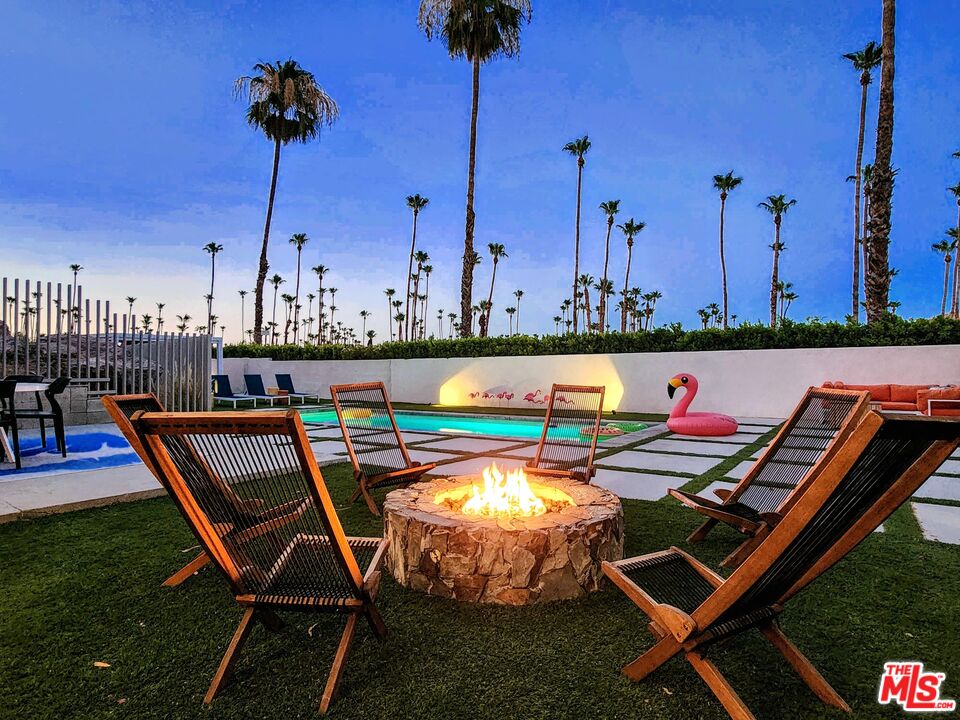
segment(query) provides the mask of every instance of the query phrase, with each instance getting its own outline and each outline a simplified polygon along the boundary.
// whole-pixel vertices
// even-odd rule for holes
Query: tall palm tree
[[[78,273],[84,269],[82,265],[78,264],[71,264],[69,267],[73,275],[73,282],[72,301],[76,309],[77,323],[79,323],[79,302],[77,298],[78,288]],[[74,312],[70,312],[68,315],[68,327],[70,322],[73,318]]]
[[[289,341],[289,332],[293,316],[295,299],[293,295],[285,293],[280,295],[285,307],[284,331],[283,338],[283,344],[286,345]]]
[[[952,242],[955,251],[955,257],[953,277],[953,297],[951,305],[952,309],[951,316],[955,318],[958,317],[957,311],[960,292],[960,273],[957,269],[957,265],[960,264],[960,227],[956,228],[948,228],[947,235]]]
[[[159,334],[162,330],[163,322],[162,314],[165,307],[165,303],[157,302],[156,305],[158,313],[157,316],[157,331]]]
[[[843,55],[843,57],[851,62],[854,70],[858,71],[861,89],[857,151],[856,157],[854,223],[852,314],[853,322],[859,322],[860,253],[860,236],[861,170],[863,153],[868,86],[872,82],[871,71],[881,63],[882,55],[880,46],[872,40],[861,50]]]
[[[615,293],[613,283],[608,279],[602,279],[593,286],[598,291],[599,301],[598,308],[600,309],[602,321],[598,323],[600,332],[607,332],[609,329],[609,323],[606,315],[607,299]]]
[[[255,292],[254,343],[262,341],[263,291],[268,269],[268,243],[277,185],[281,147],[292,142],[306,143],[318,136],[323,125],[331,126],[339,116],[339,109],[336,103],[316,81],[314,75],[301,67],[297,61],[290,59],[273,63],[258,63],[253,67],[254,75],[240,77],[235,81],[234,92],[237,97],[247,97],[247,121],[250,126],[259,130],[274,144],[272,172]]]
[[[608,281],[609,249],[611,232],[615,221],[615,217],[619,210],[620,200],[611,200],[600,203],[599,208],[606,216],[606,223],[607,227],[606,231],[603,273],[601,281],[605,286]],[[599,321],[601,332],[605,332],[606,322],[606,294],[601,292],[599,300]]]
[[[457,316],[456,313],[451,312],[447,314],[447,316],[449,322],[448,333],[448,337],[453,340],[454,332],[454,327]]]
[[[318,307],[318,314],[322,320],[324,313],[324,297],[323,278],[331,269],[322,264],[310,268],[312,272],[317,275],[318,281],[318,294],[319,298]],[[323,330],[322,327],[318,329],[318,343],[323,341]]]
[[[560,327],[563,320],[563,316],[558,315],[553,316],[553,321],[555,324],[555,334],[558,335],[560,334]]]
[[[517,311],[517,307],[508,307],[504,309],[508,316],[509,324],[508,337],[513,336],[513,323],[514,315]]]
[[[481,336],[487,336],[491,318],[493,293],[497,268],[500,259],[508,257],[508,255],[503,244],[497,243],[488,243],[488,250],[491,256],[493,265],[489,292],[485,317],[486,319],[485,326],[481,328]]]
[[[722,281],[722,324],[724,330],[728,328],[728,292],[727,275],[725,261],[724,233],[725,227],[725,203],[730,192],[742,183],[742,177],[736,176],[732,170],[724,175],[717,174],[713,178],[713,186],[720,194],[719,254],[720,258]]]
[[[513,293],[517,300],[516,309],[516,333],[520,335],[519,319],[520,321],[520,311],[521,299],[524,294],[524,290],[518,289]]]
[[[212,305],[214,294],[215,270],[215,258],[217,254],[223,250],[223,246],[215,242],[209,242],[202,249],[210,255],[211,263],[211,278],[210,291],[208,297],[208,333],[213,335],[212,315]]]
[[[136,298],[132,296],[128,296],[125,298],[128,305],[128,317],[130,322],[129,326],[132,332],[133,329],[133,306],[136,300]]]
[[[239,290],[238,293],[241,298],[241,332],[240,334],[241,340],[242,343],[243,341],[245,322],[245,297],[249,292],[245,290]]]
[[[584,136],[569,142],[563,147],[563,151],[577,158],[577,185],[574,264],[573,287],[574,298],[573,303],[573,332],[576,333],[578,328],[578,306],[576,300],[577,288],[579,281],[580,222],[581,210],[582,174],[585,163],[584,157],[591,147],[591,142],[586,134]]]
[[[398,311],[395,315],[393,319],[397,322],[398,327],[397,330],[397,337],[401,339],[403,331],[404,313]],[[395,301],[394,305],[402,305],[401,301]]]
[[[336,287],[332,287],[328,289],[331,297],[329,311],[329,322],[331,330],[334,326],[334,314],[337,308],[335,306],[335,295],[338,290]]]
[[[935,252],[943,254],[944,263],[943,292],[941,306],[941,316],[946,316],[946,307],[950,282],[950,264],[952,260],[952,253],[955,248],[954,243],[948,240],[944,239],[931,245],[931,249]]]
[[[588,334],[592,329],[592,323],[591,308],[589,296],[589,288],[594,284],[594,278],[588,274],[581,274],[579,278],[579,282],[582,288],[585,312],[585,319],[586,323],[585,327]]]
[[[419,293],[419,284],[422,271],[424,264],[429,261],[429,255],[425,251],[419,250],[414,253],[414,260],[417,264],[417,268],[414,277],[414,281],[412,294],[408,294],[407,301],[407,313],[404,315],[410,314],[405,325],[405,339],[411,340],[411,332],[415,332],[415,328],[417,320],[417,297]],[[410,301],[412,297],[413,301],[412,314],[410,311]]]
[[[953,280],[954,290],[951,311],[951,315],[955,318],[960,317],[960,297],[957,296],[960,291],[960,271],[956,268],[960,265],[960,261],[954,265],[954,276]],[[960,235],[960,183],[948,188],[955,198],[958,209],[957,225],[953,236],[956,240]]]
[[[407,300],[406,309],[406,315],[410,318],[410,309],[409,305],[410,295],[410,287],[416,242],[418,216],[421,210],[425,208],[429,203],[429,199],[418,194],[406,196],[406,206],[411,209],[413,216],[412,238],[408,262],[408,269],[406,285],[406,296]],[[406,338],[409,339],[409,333]]]
[[[388,299],[388,328],[390,335],[390,341],[393,342],[393,328],[392,324],[390,320],[391,316],[391,311],[394,295],[396,294],[396,290],[392,288],[388,288],[384,290],[384,293]]]
[[[625,236],[627,248],[627,256],[625,276],[623,288],[624,303],[621,307],[621,332],[626,332],[627,288],[629,284],[629,280],[632,258],[632,250],[634,243],[634,239],[645,227],[645,222],[636,222],[632,217],[624,223],[617,226]]]
[[[433,270],[433,266],[428,264],[423,266],[423,271],[425,278],[425,291],[421,316],[423,320],[423,328],[421,332],[421,339],[425,336],[425,332],[429,295],[429,282],[430,276]]]
[[[361,335],[364,336],[366,335],[366,323],[367,319],[371,314],[368,310],[362,309],[359,314],[362,320],[362,328]]]
[[[653,329],[654,325],[653,321],[656,307],[658,300],[664,297],[660,291],[652,291],[650,294],[650,312],[649,316],[648,329]]]
[[[306,334],[308,335],[312,334],[312,324],[314,319],[312,315],[312,304],[316,297],[313,293],[307,293],[308,305],[308,309],[306,323]],[[305,338],[305,344],[308,339],[310,338]]]
[[[272,344],[276,344],[276,304],[279,285],[286,281],[278,274],[274,274],[269,281],[274,290],[273,297],[272,319],[271,321],[273,329]],[[255,332],[255,343],[256,341],[256,330]]]
[[[477,126],[480,84],[480,65],[498,56],[512,57],[519,53],[521,26],[530,20],[532,9],[530,0],[420,0],[418,24],[429,40],[437,37],[443,40],[451,58],[464,58],[472,64],[472,98],[468,168],[464,248],[461,284],[461,336],[466,337],[472,333],[472,292],[475,251],[474,246],[475,213],[474,208]]]
[[[309,240],[308,236],[304,233],[296,233],[291,236],[289,243],[295,247],[297,254],[297,267],[294,297],[293,337],[295,345],[298,341],[299,321],[299,313],[300,305],[299,301],[300,279],[302,250],[304,246]]]
[[[769,246],[773,251],[773,259],[770,295],[770,326],[775,329],[777,322],[777,301],[778,297],[777,284],[779,280],[779,262],[780,254],[785,248],[780,239],[782,217],[797,201],[793,199],[787,200],[784,193],[776,196],[772,195],[757,205],[766,210],[772,215],[775,227],[775,239],[773,244]]]
[[[873,175],[870,185],[870,241],[869,264],[866,270],[865,283],[868,322],[878,321],[888,310],[890,277],[889,258],[889,247],[891,223],[891,207],[894,178],[894,172],[891,165],[894,118],[895,0],[882,0],[882,54],[875,156],[873,166]]]

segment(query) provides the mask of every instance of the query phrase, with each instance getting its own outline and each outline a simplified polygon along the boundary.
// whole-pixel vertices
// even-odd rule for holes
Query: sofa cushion
[[[886,401],[881,403],[881,409],[889,411],[917,411],[919,406],[914,402],[900,402]]]
[[[890,400],[894,402],[909,402],[916,403],[917,393],[921,390],[929,388],[929,385],[908,385],[890,384]]]
[[[845,383],[842,387],[849,390],[869,391],[871,395],[872,402],[887,402],[891,401],[890,388],[890,384],[870,385],[862,385]]]
[[[928,410],[928,400],[933,399],[939,399],[960,401],[960,386],[952,386],[941,388],[930,388],[924,389],[918,392],[918,409],[922,412],[926,414]],[[931,415],[938,416],[951,416],[960,417],[960,402],[953,402],[951,403],[933,404]]]

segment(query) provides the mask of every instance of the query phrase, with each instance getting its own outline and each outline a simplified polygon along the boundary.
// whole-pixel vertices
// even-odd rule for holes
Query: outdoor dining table
[[[42,393],[49,387],[49,383],[41,382],[18,382],[14,389],[15,393]],[[4,428],[0,427],[0,447],[3,451],[3,458],[0,462],[5,463],[14,463],[14,457],[13,451],[6,434]]]

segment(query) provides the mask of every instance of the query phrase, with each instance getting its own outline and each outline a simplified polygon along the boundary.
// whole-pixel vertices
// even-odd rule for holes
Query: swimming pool
[[[395,417],[398,428],[403,431],[442,433],[458,435],[474,435],[539,440],[544,422],[540,419],[519,417],[513,418],[480,416],[476,417],[433,413],[395,411]],[[338,421],[335,410],[301,413],[302,420],[306,423],[337,425]],[[574,428],[551,427],[548,431],[548,437],[573,439],[579,436]],[[643,429],[645,425],[637,423],[618,423],[626,432]],[[382,426],[387,426],[388,422],[387,418],[382,418]]]

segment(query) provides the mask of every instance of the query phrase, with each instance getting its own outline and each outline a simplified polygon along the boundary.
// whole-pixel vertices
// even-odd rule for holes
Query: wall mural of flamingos
[[[524,395],[523,400],[529,402],[533,404],[542,403],[543,401],[542,399],[538,399],[542,392],[542,389],[538,389],[534,392],[529,392]]]
[[[679,373],[668,381],[667,391],[671,400],[678,388],[685,388],[685,394],[677,403],[671,412],[666,424],[671,431],[678,434],[696,436],[726,436],[735,433],[738,428],[738,422],[733,418],[723,414],[704,412],[688,412],[688,408],[695,397],[698,390],[698,381],[691,373]]]

